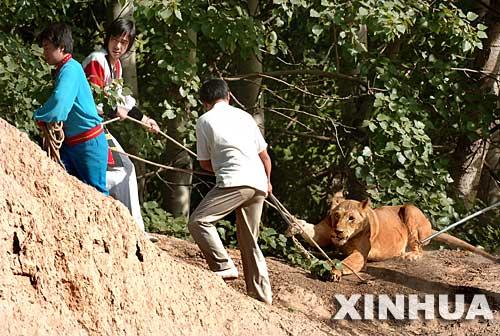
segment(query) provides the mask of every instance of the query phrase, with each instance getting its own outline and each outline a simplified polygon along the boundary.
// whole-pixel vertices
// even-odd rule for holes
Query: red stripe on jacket
[[[98,125],[84,132],[71,137],[67,137],[64,142],[69,146],[74,146],[78,144],[82,143],[97,137],[98,136],[102,133],[103,133],[103,128],[101,124]]]
[[[92,60],[85,68],[84,70],[88,80],[92,83],[97,85],[102,88],[104,88],[105,84],[104,77],[105,79],[105,70],[100,63],[96,60]]]

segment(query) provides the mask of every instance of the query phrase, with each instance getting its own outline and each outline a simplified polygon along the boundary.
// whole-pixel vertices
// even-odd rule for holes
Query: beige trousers
[[[259,225],[265,197],[265,193],[250,187],[243,186],[239,187],[222,188],[214,187],[204,198],[189,218],[188,229],[202,252],[209,266],[212,271],[220,271],[235,267],[223,244],[213,223],[235,210],[237,219],[236,223],[238,244],[240,249],[247,291],[249,295],[267,303],[272,304],[272,293],[265,259],[257,243],[259,232]]]

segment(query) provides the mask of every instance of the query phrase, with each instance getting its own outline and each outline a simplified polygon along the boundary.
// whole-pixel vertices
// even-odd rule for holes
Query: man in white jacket
[[[272,293],[265,259],[257,243],[259,232],[259,226],[264,200],[267,194],[273,190],[270,181],[271,161],[267,152],[267,145],[251,114],[229,105],[229,91],[226,82],[221,79],[214,79],[204,82],[199,92],[201,100],[208,111],[197,120],[196,130],[198,159],[202,168],[216,174],[216,185],[200,203],[191,216],[188,225],[189,230],[202,252],[211,270],[226,280],[238,278],[238,271],[223,245],[213,223],[235,210],[236,214],[237,237],[241,253],[247,291],[249,295],[268,304],[272,304]]]

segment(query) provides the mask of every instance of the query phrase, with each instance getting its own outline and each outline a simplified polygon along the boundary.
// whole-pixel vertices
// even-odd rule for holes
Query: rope
[[[496,207],[500,206],[500,202],[498,202],[492,205],[491,205],[484,209],[478,211],[454,223],[435,233],[420,241],[420,244],[423,244],[434,238],[439,235],[463,223],[490,210]]]
[[[196,158],[198,158],[197,157],[196,153],[195,153],[180,143],[176,140],[160,130],[157,132],[178,146],[185,150],[190,154]],[[126,118],[127,119],[143,126],[150,128],[150,125],[131,117],[127,115]],[[102,125],[105,125],[121,119],[119,117],[115,117],[115,118],[108,120],[107,121],[102,123]]]
[[[270,194],[269,197],[271,201],[275,204],[277,210],[290,228],[298,228],[301,234],[310,242],[314,245],[333,267],[335,266],[333,261],[323,250],[305,231],[302,226],[297,223],[297,219],[292,215],[288,211],[279,201],[273,194]],[[342,265],[349,269],[360,281],[365,282],[367,281],[361,277],[355,270],[348,265],[344,263]],[[300,244],[293,234],[292,236],[294,243],[298,244],[298,248],[305,251],[305,248]],[[308,258],[313,257],[308,251]]]
[[[196,174],[200,175],[213,176],[213,173],[200,171],[196,171],[191,169],[186,169],[163,165],[152,161],[147,160],[131,154],[125,152],[121,150],[115,148],[111,148],[112,151],[115,152],[122,154],[139,161],[152,165],[168,170],[186,173],[187,174]]]
[[[59,151],[64,141],[63,122],[57,122],[53,123],[41,123],[40,126],[43,136],[43,142],[42,146],[52,160],[58,163],[63,167],[64,166],[61,160]]]
[[[106,121],[102,122],[102,126],[104,126],[113,122],[120,120],[120,117],[116,117],[111,119],[110,119]]]

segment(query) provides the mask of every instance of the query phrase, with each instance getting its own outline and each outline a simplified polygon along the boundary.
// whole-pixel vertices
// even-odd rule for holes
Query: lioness
[[[435,232],[431,227],[431,223],[415,205],[388,206],[372,209],[369,200],[359,201],[334,198],[329,213],[320,223],[313,225],[301,220],[298,221],[304,232],[322,247],[334,245],[348,256],[341,262],[346,266],[341,270],[332,270],[333,280],[340,280],[341,276],[352,273],[351,269],[357,272],[365,267],[367,260],[374,261],[380,261],[395,257],[402,257],[406,259],[415,260],[422,256],[422,246],[420,242]],[[463,241],[448,234],[442,234],[433,239],[441,242],[477,253],[489,259],[497,261],[495,257]],[[304,238],[308,240],[307,236],[303,234]]]

